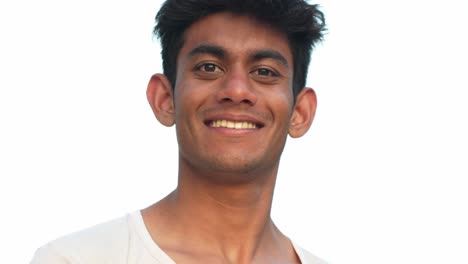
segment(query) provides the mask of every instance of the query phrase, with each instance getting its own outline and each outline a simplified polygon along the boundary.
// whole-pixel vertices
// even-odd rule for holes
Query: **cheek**
[[[273,92],[273,91],[266,95],[266,98],[268,98],[272,113],[274,114],[275,119],[280,119],[278,120],[284,121],[284,120],[288,121],[291,116],[293,107],[293,96],[292,91],[287,91],[283,88],[284,89],[279,89]]]
[[[180,80],[174,92],[175,97],[175,101],[176,121],[189,123],[191,119],[192,120],[198,120],[197,116],[201,107],[206,104],[206,101],[210,98],[209,91],[204,87],[195,81],[191,80],[191,81]]]

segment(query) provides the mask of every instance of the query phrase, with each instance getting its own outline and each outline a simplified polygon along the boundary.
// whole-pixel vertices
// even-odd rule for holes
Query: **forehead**
[[[292,65],[292,56],[288,41],[285,34],[276,30],[272,27],[245,15],[241,15],[225,12],[220,12],[203,18],[197,21],[188,28],[184,34],[184,43],[179,53],[178,59],[182,59],[188,55],[190,51],[200,45],[206,44],[219,46],[224,48],[231,56],[239,56],[260,50],[275,50],[282,54],[287,60],[290,65]]]

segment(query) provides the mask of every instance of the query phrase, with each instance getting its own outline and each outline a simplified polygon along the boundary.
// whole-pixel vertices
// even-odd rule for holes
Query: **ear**
[[[173,99],[173,93],[171,85],[169,81],[165,75],[161,74],[154,74],[151,78],[148,84],[146,95],[149,103],[155,115],[159,122],[165,126],[171,127],[175,122],[175,115]]]
[[[317,104],[317,100],[316,95],[314,90],[306,87],[297,95],[296,101],[290,121],[289,134],[291,137],[296,138],[303,136],[307,132],[311,125],[315,115]]]

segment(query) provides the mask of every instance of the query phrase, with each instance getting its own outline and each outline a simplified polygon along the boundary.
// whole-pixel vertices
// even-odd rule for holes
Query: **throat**
[[[198,259],[217,259],[216,263],[252,263],[256,259],[260,263],[278,263],[277,259],[284,261],[279,263],[299,263],[291,261],[291,257],[295,255],[291,242],[275,226],[269,215],[269,207],[262,212],[260,207],[229,204],[207,197],[198,204],[184,202],[185,196],[178,189],[156,204],[144,210],[144,220],[153,239],[160,247],[172,257],[181,252],[171,252],[176,248],[183,248],[188,257],[198,256]],[[172,258],[177,262],[187,263],[182,256]]]

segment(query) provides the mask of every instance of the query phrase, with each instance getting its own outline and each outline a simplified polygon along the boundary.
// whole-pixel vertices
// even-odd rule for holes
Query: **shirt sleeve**
[[[30,263],[31,264],[73,264],[73,262],[68,258],[59,253],[58,251],[54,249],[52,245],[48,244],[38,249]]]

